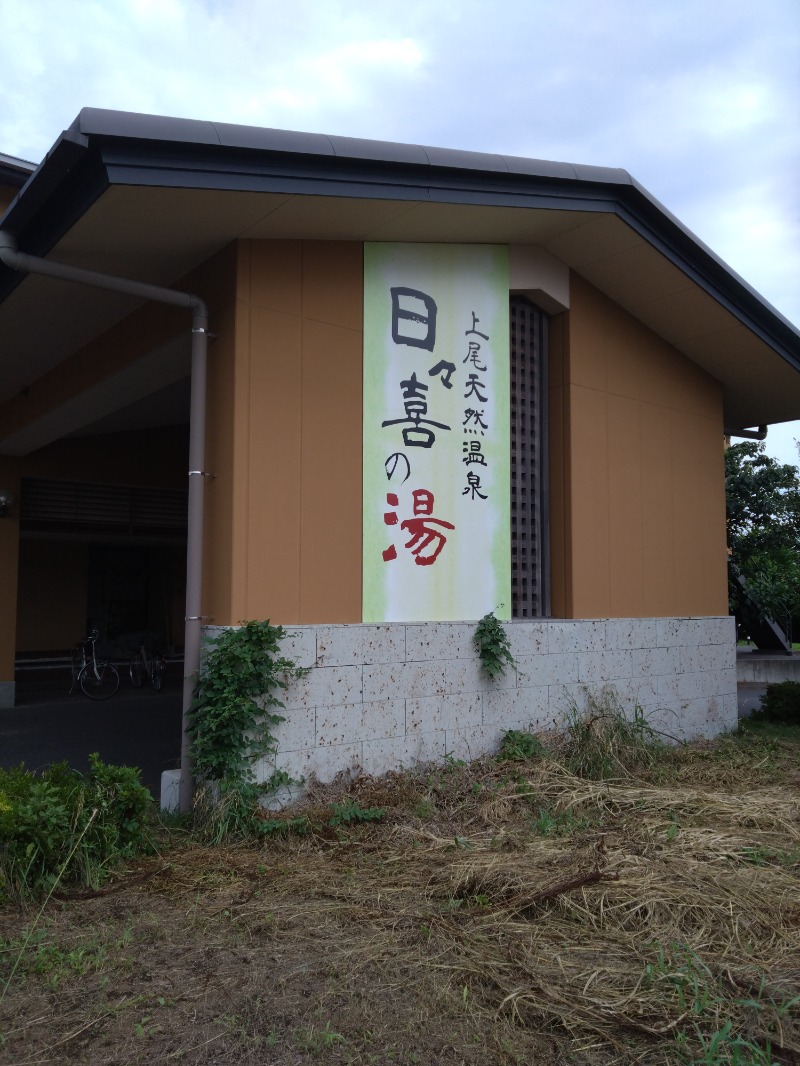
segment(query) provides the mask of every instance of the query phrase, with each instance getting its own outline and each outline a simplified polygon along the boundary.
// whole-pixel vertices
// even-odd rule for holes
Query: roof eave
[[[0,226],[13,232],[26,252],[44,256],[109,184],[168,186],[369,198],[428,200],[432,202],[611,212],[619,217],[729,311],[796,370],[800,371],[800,332],[625,171],[486,154],[128,113],[86,108],[60,137],[0,221]],[[0,300],[20,279],[0,267]]]

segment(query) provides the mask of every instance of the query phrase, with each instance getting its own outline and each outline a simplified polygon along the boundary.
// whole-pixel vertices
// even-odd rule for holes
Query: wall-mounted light
[[[0,489],[0,518],[7,516],[11,509],[15,501],[13,494],[8,490]]]

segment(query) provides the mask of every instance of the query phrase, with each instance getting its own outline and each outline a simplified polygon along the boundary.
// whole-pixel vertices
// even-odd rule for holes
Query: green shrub
[[[761,708],[751,716],[753,720],[794,725],[800,725],[800,681],[787,680],[782,682],[769,684],[761,700]]]
[[[139,772],[136,768],[107,765],[93,753],[87,775],[71,770],[65,762],[56,764],[37,776],[22,767],[0,771],[0,897],[24,901],[45,893],[60,879],[63,883],[98,888],[114,862],[150,847],[147,824],[153,797],[139,782]]]
[[[347,796],[342,802],[330,804],[331,817],[328,822],[328,826],[334,828],[338,826],[369,822],[381,821],[386,813],[386,809],[376,807],[362,808],[356,799]]]
[[[499,761],[516,760],[528,761],[545,755],[545,750],[539,739],[532,733],[516,730],[508,730],[503,735],[498,752],[497,757]]]

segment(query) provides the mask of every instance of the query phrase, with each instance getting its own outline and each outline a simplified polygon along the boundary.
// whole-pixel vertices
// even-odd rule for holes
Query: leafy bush
[[[516,670],[517,664],[511,652],[509,639],[506,631],[493,612],[489,612],[479,620],[474,636],[474,640],[483,669],[491,680],[503,676],[508,665]]]
[[[725,452],[728,544],[732,552],[729,585],[732,611],[746,630],[751,623],[752,606],[747,595],[756,600],[762,610],[785,626],[800,609],[800,473],[796,465],[782,463],[767,455],[765,444],[746,441],[731,445]],[[736,581],[737,573],[744,579],[746,590]]]
[[[532,733],[516,730],[509,730],[504,733],[498,752],[497,757],[500,761],[511,760],[521,760],[528,761],[545,755],[545,750],[539,739]]]
[[[368,808],[362,808],[356,799],[347,796],[342,802],[329,805],[331,816],[327,826],[334,828],[343,825],[349,825],[366,822],[381,821],[386,813],[385,808],[374,807]]]
[[[800,725],[800,682],[789,680],[781,682],[769,684],[764,695],[762,696],[760,709],[752,715],[752,719],[761,721],[794,725]]]
[[[87,775],[71,770],[65,762],[55,764],[38,776],[20,767],[10,770],[0,770],[0,897],[24,901],[45,893],[59,881],[94,888],[98,887],[115,861],[150,848],[147,826],[152,800],[149,791],[141,785],[137,768],[108,765],[93,753]]]

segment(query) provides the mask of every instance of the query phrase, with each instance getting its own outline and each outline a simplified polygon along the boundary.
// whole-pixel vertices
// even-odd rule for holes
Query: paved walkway
[[[65,760],[74,768],[83,771],[88,768],[88,755],[96,751],[107,763],[138,766],[142,773],[142,782],[159,799],[161,771],[179,766],[181,728],[182,677],[168,672],[164,688],[158,694],[148,687],[136,690],[124,676],[117,694],[107,701],[90,701],[82,693],[67,695],[59,679],[19,683],[17,689],[18,706],[0,711],[0,767],[11,768],[23,762],[28,769],[42,769],[54,761]]]

